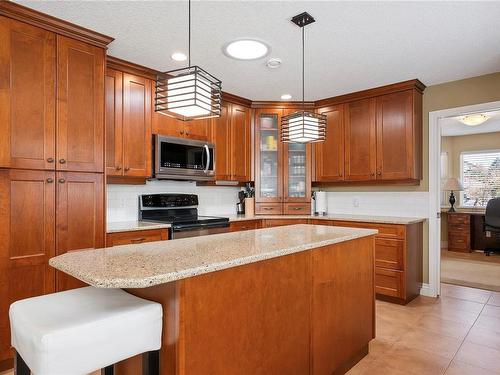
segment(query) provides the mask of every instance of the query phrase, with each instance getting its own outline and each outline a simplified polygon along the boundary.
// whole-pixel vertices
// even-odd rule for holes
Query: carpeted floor
[[[487,257],[482,253],[471,253],[469,254],[455,253],[443,250],[441,254],[441,282],[445,283],[465,286],[495,291],[500,291],[500,255],[494,255]]]

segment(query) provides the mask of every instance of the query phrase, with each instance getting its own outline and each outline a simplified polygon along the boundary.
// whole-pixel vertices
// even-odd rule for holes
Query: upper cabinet
[[[317,111],[328,115],[326,142],[314,144],[315,164],[315,175],[313,181],[319,183],[388,183],[409,183],[418,184],[422,177],[422,94],[424,87],[419,81],[415,80],[336,98],[332,98],[338,104],[321,107]]]
[[[104,122],[104,64],[105,50],[73,39],[57,35],[57,121],[56,125],[57,137],[57,170],[63,170],[89,172],[103,172]]]
[[[210,128],[210,139],[215,145],[215,156],[216,180],[244,182],[250,181],[251,177],[251,147],[250,108],[240,105],[222,101],[220,117],[211,119]]]
[[[0,151],[0,167],[5,167],[29,169],[54,169],[56,156],[55,151],[55,94],[56,72],[55,66],[56,54],[56,37],[54,33],[4,17],[0,17],[0,59],[2,67],[0,71]]]
[[[151,176],[152,170],[152,144],[151,121],[151,80],[138,76],[107,68],[106,74],[106,172],[108,176],[118,176],[146,178]]]

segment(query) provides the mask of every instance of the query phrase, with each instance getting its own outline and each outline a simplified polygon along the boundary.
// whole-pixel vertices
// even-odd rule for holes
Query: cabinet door
[[[55,240],[54,236],[55,218],[55,172],[47,171],[19,170],[14,169],[8,170],[0,170],[0,324],[0,361],[12,357],[10,349],[10,335],[8,313],[10,304],[17,300],[54,292],[54,269],[48,265],[48,260],[55,255]]]
[[[155,82],[152,85],[152,100],[151,98],[152,105],[151,109],[152,113],[152,133],[167,136],[178,137],[182,137],[185,131],[183,122],[157,112],[156,113],[154,109],[155,87]]]
[[[366,181],[376,179],[376,136],[375,113],[375,99],[365,99],[346,104],[345,123],[345,179],[351,181]]]
[[[1,167],[21,168],[30,169],[54,169],[55,151],[55,35],[47,31],[0,16],[0,166]]]
[[[319,109],[319,113],[323,114],[327,116],[327,122],[326,137],[325,141],[316,143],[313,145],[315,160],[315,172],[314,181],[325,182],[340,181],[344,179],[344,105],[336,105],[338,106],[327,107]]]
[[[284,161],[283,159],[283,182],[284,180],[283,193],[285,202],[310,202],[311,198],[311,144],[295,143],[285,143],[283,146]]]
[[[231,115],[231,104],[223,102],[221,106],[221,117],[212,119],[211,130],[211,140],[215,145],[215,171],[217,180],[231,180],[231,149],[230,145],[231,135],[230,129]]]
[[[56,254],[60,255],[72,250],[95,248],[104,248],[104,197],[103,174],[93,173],[57,172],[56,211]],[[84,286],[84,283],[70,276],[58,271],[56,278],[56,286],[58,291]]]
[[[282,113],[282,109],[272,109],[268,110],[262,109],[255,112],[255,183],[256,187],[255,195],[257,203],[282,203],[282,143],[279,138],[280,134],[280,124]]]
[[[123,114],[122,109],[123,72],[107,69],[105,79],[105,112],[106,134],[106,174],[113,176],[121,176],[123,172],[123,168],[122,119]]]
[[[376,98],[376,107],[377,115],[376,119],[377,127],[377,178],[383,180],[398,180],[411,178],[414,151],[413,146],[413,107],[412,103],[413,97],[412,90],[409,90],[381,96]]]
[[[251,144],[250,121],[250,108],[237,105],[232,105],[230,129],[231,131],[230,143],[231,147],[231,180],[245,182],[251,179],[250,174]]]
[[[123,78],[123,160],[124,176],[148,177],[152,174],[151,163],[152,155],[151,148],[152,144],[151,129],[151,81],[145,78],[124,73]]]
[[[58,170],[96,172],[103,172],[104,110],[104,50],[75,40],[57,35],[57,166]]]
[[[208,141],[209,129],[210,119],[199,119],[197,120],[188,121],[184,122],[184,135],[186,138],[203,141]],[[176,121],[182,124],[182,121],[174,120]]]

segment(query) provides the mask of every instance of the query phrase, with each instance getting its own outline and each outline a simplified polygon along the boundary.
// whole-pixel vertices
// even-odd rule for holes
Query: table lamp
[[[444,191],[450,191],[449,204],[450,202],[450,208],[447,212],[455,212],[454,205],[456,201],[454,194],[454,191],[461,191],[463,190],[463,186],[461,182],[456,178],[447,178],[444,182],[442,189]]]

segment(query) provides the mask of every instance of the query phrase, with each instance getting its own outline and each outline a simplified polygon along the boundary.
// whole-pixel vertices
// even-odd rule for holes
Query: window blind
[[[500,196],[500,149],[493,151],[469,152],[461,153],[461,178],[464,186],[464,190],[461,194],[461,206],[468,207],[485,207],[490,199],[496,197]]]

